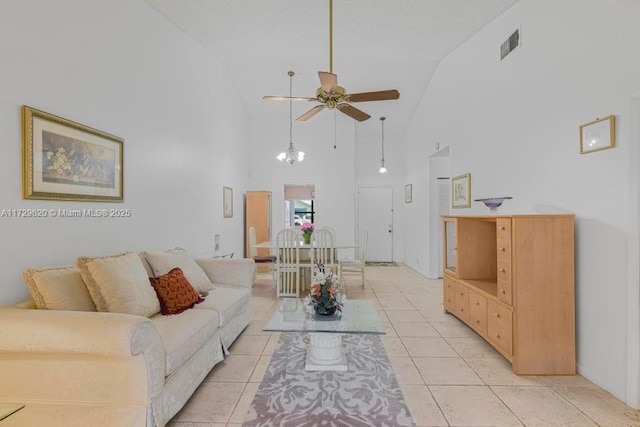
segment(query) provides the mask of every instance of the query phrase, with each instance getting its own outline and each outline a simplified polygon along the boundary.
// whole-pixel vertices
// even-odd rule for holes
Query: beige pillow
[[[136,253],[126,253],[112,256],[95,258],[81,257],[77,259],[77,265],[85,282],[98,311],[131,314],[149,317],[160,312],[159,302],[141,260]]]
[[[22,274],[23,281],[27,284],[30,293],[38,309],[58,310],[79,311],[96,311],[96,307],[92,300],[78,268],[74,266],[55,266],[57,267],[33,268],[24,270]]]
[[[169,252],[146,252],[146,257],[156,278],[165,275],[174,268],[180,268],[188,281],[201,295],[206,293],[214,288],[204,270],[183,250],[173,250]]]

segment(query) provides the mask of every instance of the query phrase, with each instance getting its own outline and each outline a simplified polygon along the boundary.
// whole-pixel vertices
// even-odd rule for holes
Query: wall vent
[[[515,49],[519,46],[519,30],[516,30],[506,41],[502,43],[501,48],[500,46],[501,60],[502,60]]]

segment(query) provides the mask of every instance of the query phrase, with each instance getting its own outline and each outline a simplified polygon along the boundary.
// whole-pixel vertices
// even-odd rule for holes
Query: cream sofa
[[[195,260],[215,287],[200,304],[179,314],[168,316],[157,314],[150,317],[119,313],[36,309],[33,301],[0,309],[0,403],[21,403],[27,406],[1,422],[2,426],[164,426],[182,407],[214,366],[222,360],[228,348],[252,319],[251,292],[255,274],[255,261],[248,259],[201,259]]]

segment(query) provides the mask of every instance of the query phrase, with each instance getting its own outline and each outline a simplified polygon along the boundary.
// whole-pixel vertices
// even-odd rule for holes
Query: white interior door
[[[366,261],[383,262],[393,262],[393,207],[392,188],[388,187],[362,187],[358,189],[358,226],[359,236],[361,236],[365,226],[368,227],[368,243],[366,253]]]

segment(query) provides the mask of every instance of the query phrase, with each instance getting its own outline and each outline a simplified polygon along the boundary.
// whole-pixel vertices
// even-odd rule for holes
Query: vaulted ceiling
[[[385,131],[399,133],[404,131],[440,60],[519,0],[333,0],[333,72],[338,75],[338,83],[350,93],[397,89],[401,99],[390,101],[363,102],[355,105],[370,115],[371,119],[357,124],[356,131],[359,135],[378,134],[380,129],[379,116],[386,116]],[[249,116],[288,116],[288,102],[266,101],[261,98],[265,95],[289,95],[288,70],[294,71],[293,96],[314,97],[319,84],[317,71],[329,71],[329,0],[146,0],[144,1],[221,60],[230,73]],[[313,107],[316,103],[298,102],[293,105],[295,118]],[[319,114],[332,114],[325,110]]]

